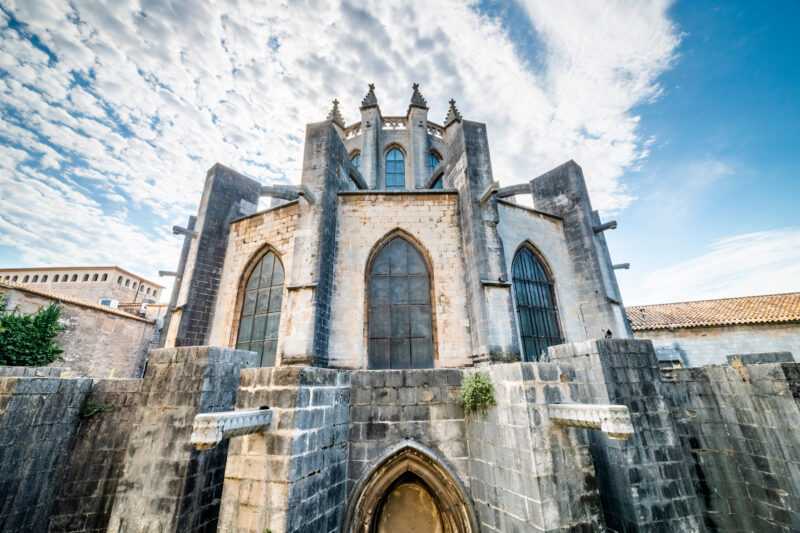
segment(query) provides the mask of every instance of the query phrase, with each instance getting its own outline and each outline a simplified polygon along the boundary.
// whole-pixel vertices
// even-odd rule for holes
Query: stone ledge
[[[598,429],[607,434],[609,438],[617,440],[625,440],[631,437],[634,431],[628,407],[623,405],[566,404],[549,404],[548,411],[551,421],[561,426],[594,429]]]
[[[218,413],[203,413],[195,416],[190,442],[198,449],[203,450],[213,448],[223,440],[238,436],[247,435],[264,431],[268,429],[272,420],[272,412],[268,408],[262,409],[216,412]]]

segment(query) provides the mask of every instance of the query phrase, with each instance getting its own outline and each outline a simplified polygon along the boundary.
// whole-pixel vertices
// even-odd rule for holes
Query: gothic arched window
[[[386,155],[385,173],[386,179],[386,188],[405,188],[405,165],[403,152],[397,148],[392,148]]]
[[[440,175],[439,177],[435,179],[433,183],[431,185],[431,189],[443,189],[443,175]]]
[[[276,351],[284,282],[284,270],[280,261],[273,252],[269,250],[259,261],[250,274],[245,286],[239,323],[236,348],[257,352],[261,358],[261,366],[274,366]]]
[[[402,237],[395,237],[380,249],[371,264],[368,276],[368,368],[378,369],[433,368],[433,333],[429,270],[420,252]]]
[[[563,343],[560,330],[553,282],[541,260],[527,247],[522,247],[517,253],[512,264],[513,287],[524,360],[537,362],[549,346]]]
[[[429,173],[432,174],[434,169],[438,166],[442,159],[437,152],[431,150],[428,155],[428,159],[427,164]]]

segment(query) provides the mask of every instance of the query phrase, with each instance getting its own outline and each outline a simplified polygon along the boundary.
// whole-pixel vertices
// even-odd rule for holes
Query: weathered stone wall
[[[374,248],[382,239],[395,230],[402,230],[423,246],[423,253],[431,261],[432,295],[436,349],[435,366],[462,366],[468,363],[471,351],[465,295],[464,267],[458,218],[458,198],[454,193],[357,193],[339,194],[337,239],[341,253],[337,254],[334,277],[336,281],[331,306],[332,315],[339,318],[331,323],[331,337],[329,345],[329,364],[336,367],[365,368],[367,364],[367,350],[365,340],[366,287],[367,263]]]
[[[512,363],[478,369],[490,377],[495,387],[497,406],[488,410],[487,415],[471,417],[466,424],[466,434],[469,456],[469,483],[483,531],[600,531],[603,524],[598,491],[589,446],[588,430],[558,428],[550,422],[546,403],[581,402],[586,392],[575,385],[575,371],[571,366],[548,363]]]
[[[141,391],[143,397],[141,409],[128,443],[124,471],[120,479],[109,525],[109,531],[131,533],[154,531],[175,531],[188,532],[216,530],[228,443],[207,451],[196,451],[189,442],[194,417],[197,413],[230,410],[234,407],[240,369],[256,365],[256,353],[212,347],[186,347],[155,350],[151,352]]]
[[[349,373],[310,367],[276,367],[243,370],[236,408],[243,409],[268,406],[272,411],[272,425],[268,432],[233,439],[229,447],[219,531],[229,533],[248,533],[309,531],[318,533],[338,531],[344,513],[348,443],[348,410],[350,402]]]
[[[49,532],[98,533],[106,531],[116,492],[121,481],[129,437],[140,414],[138,410],[143,398],[141,393],[142,379],[105,379],[95,381],[83,407],[72,449],[61,479],[58,483],[56,500],[52,510],[49,525]]]
[[[283,265],[285,272],[291,272],[291,265],[295,228],[298,216],[298,204],[294,201],[231,223],[228,245],[209,339],[209,345],[235,347],[240,309],[241,289],[247,269],[252,268],[254,260],[261,256],[266,247],[276,252]],[[285,338],[285,327],[290,318],[288,313],[282,310],[279,339]],[[284,297],[282,301],[284,308],[288,299]]]
[[[551,347],[547,353],[553,362],[575,366],[575,374],[572,383],[590,403],[627,405],[629,409],[635,432],[633,437],[624,441],[612,440],[600,432],[591,432],[592,453],[607,527],[616,532],[650,530],[703,531],[703,523],[700,505],[691,480],[691,460],[681,444],[667,398],[668,393],[662,380],[652,344],[641,340],[608,339],[587,341]]]
[[[518,206],[502,201],[498,201],[498,210],[499,218],[498,231],[503,244],[507,268],[507,278],[510,282],[514,278],[511,271],[515,254],[527,242],[533,245],[539,252],[550,269],[553,279],[559,313],[561,332],[565,342],[585,340],[588,334],[581,319],[580,302],[575,274],[564,237],[562,222],[558,218],[540,213],[522,206]]]
[[[155,326],[153,322],[135,317],[110,309],[55,299],[22,289],[5,289],[0,286],[0,291],[7,296],[6,308],[26,313],[33,313],[53,303],[60,303],[62,312],[60,322],[66,329],[57,336],[58,345],[64,350],[60,359],[53,362],[51,366],[69,369],[73,375],[102,378],[107,377],[137,377],[141,375],[147,351],[152,343]]]
[[[40,533],[47,530],[49,518],[75,433],[82,404],[91,386],[91,379],[62,380],[55,377],[1,377],[5,374],[20,374],[13,370],[6,373],[6,366],[0,374],[0,531]]]
[[[723,364],[727,362],[726,355],[738,354],[789,351],[796,359],[800,356],[800,323],[788,324],[764,324],[721,327],[688,328],[669,330],[635,331],[635,337],[652,340],[659,360],[680,360],[684,366],[693,367],[714,364]]]
[[[663,389],[670,399],[681,442],[691,456],[695,489],[704,508],[705,523],[709,531],[739,532],[768,531],[781,532],[800,531],[800,363],[776,363],[709,367],[671,370]]]
[[[404,440],[412,440],[438,453],[459,476],[463,482],[468,476],[468,457],[464,416],[458,397],[462,378],[462,371],[458,369],[421,370],[356,371],[351,376],[350,453],[348,474],[349,492],[362,476],[391,449]]]

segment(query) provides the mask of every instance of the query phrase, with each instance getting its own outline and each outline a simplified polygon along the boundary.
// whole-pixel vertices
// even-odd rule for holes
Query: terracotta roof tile
[[[791,293],[708,300],[626,307],[626,311],[631,323],[632,329],[636,331],[645,330],[670,329],[766,323],[800,322],[800,292]]]

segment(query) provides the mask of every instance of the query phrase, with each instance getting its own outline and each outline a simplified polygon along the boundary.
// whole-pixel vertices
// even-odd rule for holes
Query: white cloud
[[[791,227],[780,229],[742,234],[724,238],[712,244],[707,252],[697,257],[656,270],[646,276],[639,285],[628,287],[624,293],[627,304],[657,303],[787,292],[800,290],[800,227]]]
[[[385,114],[404,114],[413,80],[421,83],[435,122],[444,118],[447,98],[455,96],[465,117],[488,123],[496,177],[507,184],[527,180],[573,157],[584,167],[597,208],[615,210],[633,201],[619,178],[647,154],[633,109],[659,96],[658,75],[670,66],[679,38],[667,15],[668,2],[553,3],[528,1],[522,4],[543,47],[541,68],[531,69],[500,23],[458,0],[401,4],[389,2],[151,2],[139,1],[115,3],[17,0],[6,7],[58,57],[56,61],[8,27],[1,32],[0,64],[9,74],[0,84],[0,104],[5,110],[0,133],[18,146],[0,148],[0,210],[4,224],[0,242],[16,250],[27,263],[99,262],[103,257],[148,275],[174,264],[179,248],[164,230],[196,209],[206,169],[218,160],[264,181],[299,179],[304,124],[324,118],[333,97],[339,97],[347,121],[358,119],[358,105],[368,82],[375,81],[382,109]],[[40,165],[53,173],[34,175],[17,151],[22,148],[41,155]],[[85,236],[96,234],[98,225],[113,235],[89,242]],[[27,201],[25,211],[13,203]],[[152,217],[133,216],[143,210]]]

